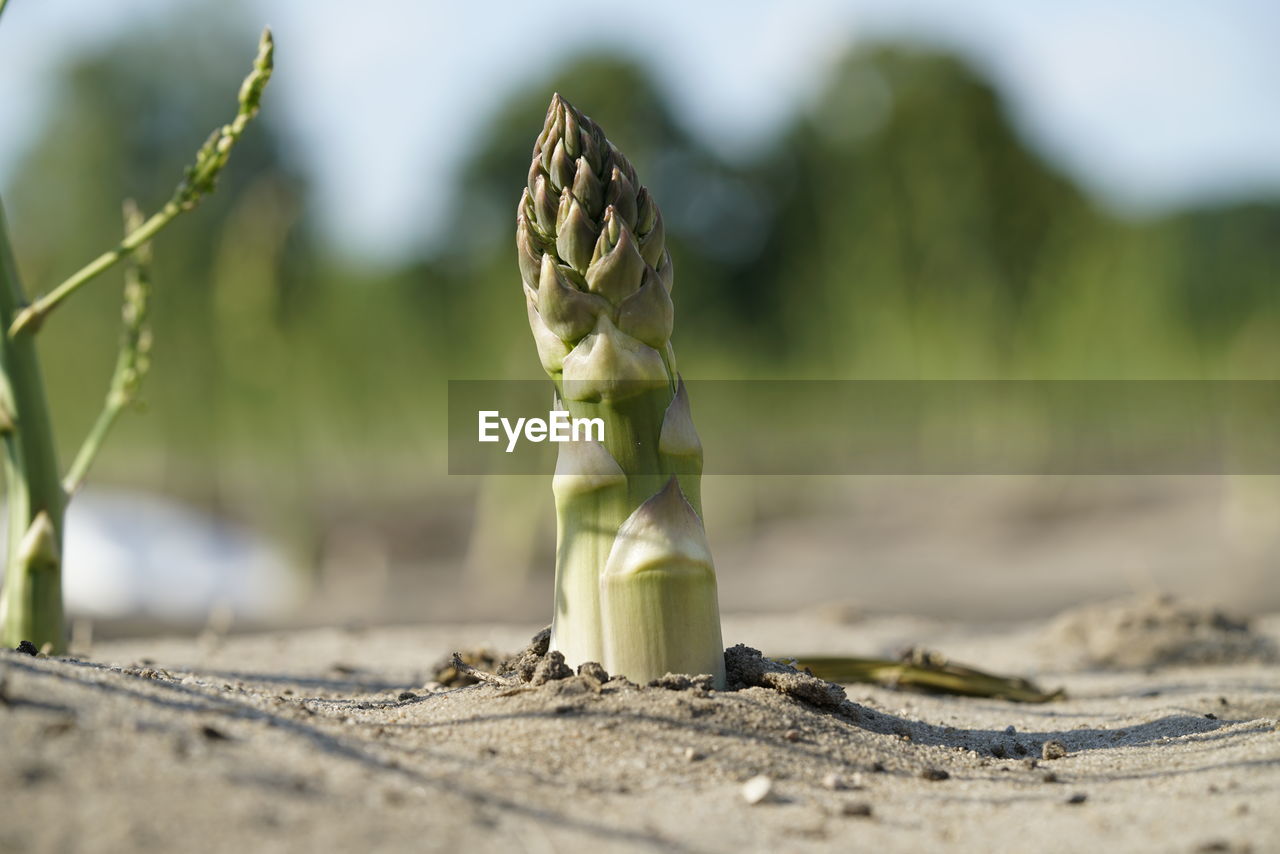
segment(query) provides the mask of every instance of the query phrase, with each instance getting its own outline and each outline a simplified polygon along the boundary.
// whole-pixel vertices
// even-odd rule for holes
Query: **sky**
[[[259,24],[271,24],[278,42],[277,73],[267,100],[317,185],[320,221],[336,246],[367,260],[395,261],[430,247],[469,138],[522,80],[541,78],[579,50],[604,47],[635,56],[651,68],[685,124],[726,156],[744,158],[763,148],[790,117],[810,107],[830,67],[850,44],[889,37],[953,49],[987,73],[1009,101],[1016,124],[1029,142],[1106,204],[1125,214],[1146,215],[1182,205],[1280,193],[1280,4],[1266,0],[1166,0],[1162,2],[973,0],[648,0],[644,4],[503,0],[467,3],[402,0],[238,0],[246,27],[244,55],[227,59],[247,67]],[[0,192],[35,136],[59,66],[79,52],[96,49],[140,22],[182,12],[193,0],[11,0],[0,28]]]

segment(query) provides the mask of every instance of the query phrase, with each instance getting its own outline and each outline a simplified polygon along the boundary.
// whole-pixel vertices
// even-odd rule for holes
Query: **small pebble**
[[[1085,803],[1087,799],[1087,794],[1078,792],[1071,795],[1065,803],[1072,805],[1077,805]]]
[[[785,731],[783,735],[784,739],[790,742],[798,742],[801,738],[801,734],[798,730],[790,729]]]
[[[1058,776],[1052,772],[1046,772],[1042,777],[1042,781],[1046,783],[1057,783],[1059,780]]]
[[[773,781],[768,776],[758,775],[748,780],[741,788],[741,796],[748,805],[755,805],[771,800],[773,792]]]
[[[842,805],[841,811],[843,816],[868,818],[872,816],[873,812],[871,804],[864,802],[847,802]]]
[[[684,749],[683,755],[686,762],[694,762],[699,761],[705,758],[705,755],[691,747]]]
[[[1053,760],[1065,758],[1069,753],[1062,742],[1055,740],[1045,741],[1041,751],[1042,759],[1047,760]]]
[[[834,791],[854,789],[861,788],[861,780],[860,775],[855,774],[853,778],[849,778],[834,772],[829,772],[823,778],[821,783],[824,788]]]
[[[950,774],[944,770],[936,768],[927,768],[920,772],[920,778],[931,781],[942,781],[950,778]]]
[[[406,701],[416,699],[418,695],[411,691],[402,691],[398,696],[398,701]]]
[[[1014,725],[1009,725],[1004,729],[1004,734],[1012,736],[1016,734],[1016,729]]]
[[[1214,720],[1218,719],[1216,714],[1211,712],[1205,714],[1204,717],[1208,719]]]

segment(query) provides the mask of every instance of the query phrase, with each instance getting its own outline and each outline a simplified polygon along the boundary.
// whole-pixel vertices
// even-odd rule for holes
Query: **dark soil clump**
[[[844,689],[837,685],[764,657],[760,651],[740,644],[725,651],[728,690],[739,690],[752,687],[768,688],[826,710],[835,711],[847,701]]]

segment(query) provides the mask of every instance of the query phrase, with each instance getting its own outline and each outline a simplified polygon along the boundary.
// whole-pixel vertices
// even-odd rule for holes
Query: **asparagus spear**
[[[600,127],[556,94],[534,147],[528,182],[517,209],[517,247],[529,321],[541,363],[555,384],[557,403],[573,417],[603,418],[604,442],[562,443],[553,485],[558,523],[555,607],[551,643],[573,665],[599,660],[610,672],[643,682],[671,672],[710,673],[723,684],[724,666],[714,570],[701,519],[700,488],[702,453],[670,341],[674,315],[671,298],[672,270],[660,210],[626,158],[606,138]]]

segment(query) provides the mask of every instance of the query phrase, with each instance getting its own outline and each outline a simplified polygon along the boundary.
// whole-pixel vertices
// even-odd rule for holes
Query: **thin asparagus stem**
[[[131,256],[126,267],[121,339],[117,360],[103,408],[81,446],[63,482],[64,490],[69,498],[78,491],[120,414],[137,400],[138,390],[148,370],[151,335],[148,321],[151,252],[149,244],[142,244]],[[134,234],[140,226],[143,214],[131,199],[125,205],[125,232]]]
[[[35,331],[49,314],[67,298],[89,282],[130,256],[183,213],[194,209],[204,197],[215,189],[217,179],[229,159],[231,151],[259,110],[263,91],[273,71],[274,44],[270,28],[263,30],[252,70],[241,86],[238,97],[238,111],[232,122],[215,130],[198,151],[194,163],[187,168],[171,199],[157,212],[129,233],[117,247],[102,254],[20,312],[8,328],[9,336],[14,337],[24,331]]]
[[[3,436],[8,508],[8,543],[4,584],[0,597],[0,643],[11,648],[26,639],[42,649],[47,643],[56,652],[64,647],[60,562],[62,522],[65,504],[47,400],[33,336],[14,339],[0,335],[0,409],[6,429]],[[0,207],[0,324],[7,324],[26,299],[8,237],[3,211]]]
[[[146,326],[147,282],[144,271],[147,242],[182,212],[193,208],[213,189],[233,147],[259,109],[262,93],[273,68],[273,43],[269,30],[263,32],[254,66],[238,93],[239,109],[233,122],[216,130],[201,148],[169,202],[145,222],[135,208],[127,217],[126,236],[118,247],[99,257],[31,306],[27,304],[0,208],[0,329],[9,333],[0,335],[0,436],[3,440],[9,516],[4,584],[0,594],[0,643],[11,647],[24,640],[57,653],[66,648],[61,583],[63,523],[67,497],[81,485],[117,416],[135,397],[146,368],[149,336]],[[59,474],[53,431],[33,334],[47,315],[80,287],[127,258],[136,260],[127,275],[123,339],[104,408],[77,455],[65,480]]]

